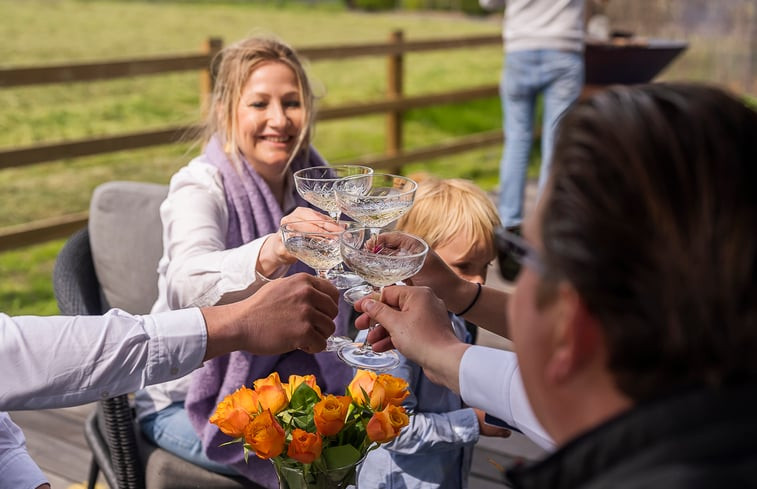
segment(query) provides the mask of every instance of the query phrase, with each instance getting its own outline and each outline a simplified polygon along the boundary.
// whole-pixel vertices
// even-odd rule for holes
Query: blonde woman
[[[298,169],[326,164],[310,143],[314,116],[314,96],[303,65],[292,48],[271,37],[251,37],[222,49],[214,92],[205,124],[202,153],[172,177],[168,197],[161,207],[164,252],[159,264],[159,297],[152,312],[195,306],[204,306],[236,301],[253,294],[265,281],[299,271],[311,271],[285,250],[278,231],[280,224],[291,220],[325,218],[297,195],[291,174]],[[342,394],[352,372],[330,352],[313,355],[297,351],[282,356],[256,356],[238,351],[212,361],[189,377],[138,392],[137,399],[138,417],[144,433],[156,444],[190,461],[216,471],[240,473],[265,486],[278,487],[271,465],[255,460],[245,463],[239,450],[218,447],[226,439],[207,420],[217,402],[239,386],[278,370],[283,379],[292,374],[315,374],[325,390]],[[337,334],[344,334],[348,313],[337,317]],[[278,327],[272,318],[270,328]]]

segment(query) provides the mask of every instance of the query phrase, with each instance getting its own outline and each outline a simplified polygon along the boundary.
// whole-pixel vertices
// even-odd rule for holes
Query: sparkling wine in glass
[[[295,256],[301,261],[315,270],[319,277],[331,280],[328,275],[328,271],[341,262],[340,241],[341,234],[347,227],[349,223],[340,223],[330,220],[304,220],[285,223],[280,228],[283,242],[288,252]],[[348,337],[331,335],[327,340],[326,351],[336,351],[344,343],[349,343],[353,340]]]
[[[417,186],[416,182],[409,178],[403,176],[381,173],[374,173],[361,179],[359,184],[355,184],[357,177],[352,176],[343,178],[336,186],[335,195],[340,211],[362,225],[371,228],[377,233],[382,228],[397,220],[412,207]],[[370,182],[366,189],[365,182]]]
[[[357,227],[344,231],[341,236],[340,249],[343,261],[371,286],[351,289],[351,294],[345,293],[345,299],[349,302],[353,302],[368,294],[380,293],[384,286],[393,284],[412,277],[422,268],[429,247],[421,238],[399,231],[392,231],[376,234],[368,227]],[[396,351],[374,352],[368,342],[363,343],[351,342],[342,345],[338,351],[339,357],[346,363],[354,367],[378,371],[388,370],[400,364]]]
[[[412,207],[417,186],[416,182],[409,178],[397,175],[381,173],[375,173],[362,177],[348,176],[336,183],[335,190],[336,198],[341,212],[345,214],[364,226],[371,228],[374,234],[378,234],[383,227],[387,226],[400,217]],[[372,287],[364,285],[356,285],[348,289],[345,293],[345,298],[358,297],[366,293]]]
[[[355,177],[349,182],[355,192],[363,191],[370,186],[370,181],[362,178],[373,173],[373,169],[367,166],[353,165],[336,165],[334,166],[322,166],[306,168],[296,171],[293,175],[295,186],[298,193],[302,198],[311,204],[327,212],[337,222],[340,215],[340,209],[335,197],[335,184],[344,177]],[[340,260],[329,273],[329,278],[338,289],[345,289],[362,283],[362,279],[344,269]]]

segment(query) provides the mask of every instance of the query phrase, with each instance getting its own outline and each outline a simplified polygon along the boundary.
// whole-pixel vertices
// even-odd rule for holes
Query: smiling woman
[[[297,193],[291,174],[297,170],[326,164],[310,143],[314,106],[309,81],[297,54],[287,44],[270,37],[250,37],[221,50],[216,82],[204,125],[202,154],[172,176],[167,198],[161,207],[164,252],[159,264],[159,294],[153,312],[230,302],[252,295],[267,279],[297,272],[314,272],[286,250],[278,227],[292,221],[329,219],[312,208]],[[160,447],[212,471],[245,475],[262,485],[272,485],[277,478],[269,464],[245,463],[242,453],[218,449],[221,432],[207,421],[215,405],[234,388],[277,371],[283,376],[315,374],[327,392],[343,393],[352,371],[331,352],[313,355],[298,351],[286,355],[259,357],[239,352],[208,363],[190,378],[152,387],[137,393],[137,415],[145,435]],[[346,312],[337,317],[337,335],[345,335],[348,316]]]

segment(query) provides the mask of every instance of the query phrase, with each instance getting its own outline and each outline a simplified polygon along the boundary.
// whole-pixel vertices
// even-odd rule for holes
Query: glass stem
[[[369,354],[373,352],[372,346],[368,339],[368,334],[375,329],[375,327],[379,326],[379,323],[374,323],[368,327],[368,333],[364,342],[362,346],[358,350],[362,353]],[[374,287],[373,292],[379,292],[379,300],[381,300],[383,288],[383,286],[379,288]]]
[[[338,275],[343,275],[345,271],[343,263],[340,261],[333,269],[336,273]],[[339,223],[340,215],[341,217],[341,212],[338,210],[334,212],[329,212],[330,217],[337,223]]]

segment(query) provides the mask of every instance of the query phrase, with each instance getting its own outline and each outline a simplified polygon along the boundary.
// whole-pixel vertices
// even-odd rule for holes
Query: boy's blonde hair
[[[432,249],[444,245],[454,238],[463,237],[470,242],[470,249],[476,244],[484,244],[486,250],[493,258],[495,253],[494,232],[501,222],[494,204],[485,192],[471,181],[460,179],[443,179],[426,175],[411,175],[418,184],[413,206],[397,223],[396,228],[423,238]]]

